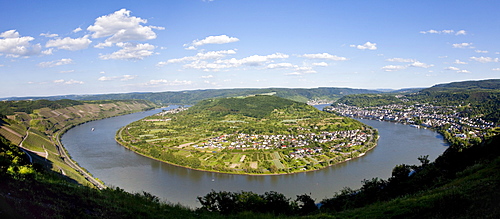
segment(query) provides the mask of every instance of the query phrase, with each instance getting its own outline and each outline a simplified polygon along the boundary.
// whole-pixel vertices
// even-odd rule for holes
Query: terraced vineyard
[[[40,164],[48,169],[58,172],[65,176],[82,184],[87,184],[89,183],[82,174],[69,164],[71,162],[65,153],[64,149],[58,141],[58,137],[66,130],[74,126],[85,122],[123,114],[142,111],[156,106],[150,102],[142,100],[118,101],[93,101],[82,102],[65,100],[57,101],[50,101],[42,100],[40,101],[8,101],[0,103],[3,113],[8,113],[0,122],[0,134],[13,143],[13,144],[21,146],[26,150],[30,151],[33,162]]]

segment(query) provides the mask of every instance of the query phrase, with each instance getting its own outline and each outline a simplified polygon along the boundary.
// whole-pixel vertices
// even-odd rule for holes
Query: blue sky
[[[389,88],[429,87],[435,84],[456,81],[500,78],[500,1],[326,1],[314,0],[285,1],[235,0],[109,1],[0,1],[0,97],[139,92],[150,91],[154,92],[204,89],[286,87],[294,88],[341,87],[374,89]]]

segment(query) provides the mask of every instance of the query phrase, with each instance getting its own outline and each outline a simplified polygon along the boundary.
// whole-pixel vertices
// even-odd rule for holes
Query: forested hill
[[[500,79],[488,79],[490,80],[471,81],[455,82],[443,84],[439,84],[434,86],[433,87],[422,90],[422,92],[437,91],[450,90],[465,89],[470,90],[485,89],[489,90],[493,89],[500,89]]]
[[[273,88],[251,89],[247,88],[227,89],[216,89],[200,90],[159,92],[155,93],[152,92],[138,93],[106,94],[96,95],[71,95],[47,97],[22,97],[8,98],[8,100],[25,100],[30,99],[35,100],[39,99],[56,100],[62,99],[83,100],[112,100],[139,99],[148,100],[158,104],[176,104],[181,105],[185,104],[190,105],[194,104],[201,100],[213,98],[232,97],[245,96],[263,94],[273,94],[277,96],[301,102],[306,102],[309,100],[316,99],[335,100],[343,96],[351,94],[372,93],[380,93],[379,91],[360,89],[342,88],[323,87],[319,88],[312,88],[308,89],[296,88]]]
[[[205,100],[190,108],[189,113],[194,114],[198,113],[201,111],[210,111],[214,115],[223,116],[231,114],[240,114],[246,116],[257,118],[263,118],[271,114],[274,110],[291,109],[297,112],[302,111],[310,111],[311,107],[304,103],[301,103],[287,99],[281,98],[276,96],[264,95],[259,95],[243,98],[225,98]]]

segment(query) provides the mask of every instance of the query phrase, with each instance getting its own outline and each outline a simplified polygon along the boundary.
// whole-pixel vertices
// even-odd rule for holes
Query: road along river
[[[301,194],[310,194],[318,202],[325,198],[332,197],[334,193],[347,186],[353,188],[360,188],[362,179],[369,179],[376,177],[387,179],[391,174],[392,168],[398,164],[419,164],[417,158],[422,155],[429,155],[429,159],[433,160],[446,149],[447,145],[439,134],[430,130],[414,128],[406,125],[372,120],[358,119],[364,123],[378,129],[380,137],[377,147],[367,152],[365,156],[317,171],[287,175],[255,176],[224,174],[198,171],[175,166],[164,163],[141,156],[123,147],[115,142],[114,137],[116,132],[119,128],[132,122],[161,111],[161,109],[131,114],[86,123],[68,130],[61,138],[62,143],[75,161],[109,186],[119,187],[130,192],[137,192],[146,191],[167,201],[191,207],[199,207],[196,197],[205,195],[212,190],[219,191],[252,191],[259,194],[269,191],[275,191],[283,194],[292,199]],[[178,107],[173,105],[168,109]]]

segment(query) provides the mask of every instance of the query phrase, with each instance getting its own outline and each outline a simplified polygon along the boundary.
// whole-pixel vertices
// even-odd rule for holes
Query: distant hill
[[[88,95],[71,95],[44,97],[20,97],[4,98],[0,100],[38,100],[42,99],[53,100],[65,99],[80,100],[112,100],[139,99],[148,100],[158,104],[166,104],[191,105],[196,103],[201,100],[214,98],[231,97],[245,96],[263,94],[273,94],[277,96],[301,102],[306,102],[315,99],[336,100],[346,95],[368,93],[380,93],[379,91],[360,89],[343,88],[323,87],[318,88],[312,88],[308,89],[304,88],[269,88],[253,89],[247,88],[225,89],[216,89],[200,90],[157,92],[135,93],[108,94]]]
[[[456,82],[441,84],[436,85],[430,88],[424,89],[423,92],[428,91],[438,91],[447,90],[466,89],[470,90],[479,89],[490,89],[488,90],[496,89],[500,89],[500,79],[490,79],[488,80],[468,81]]]

